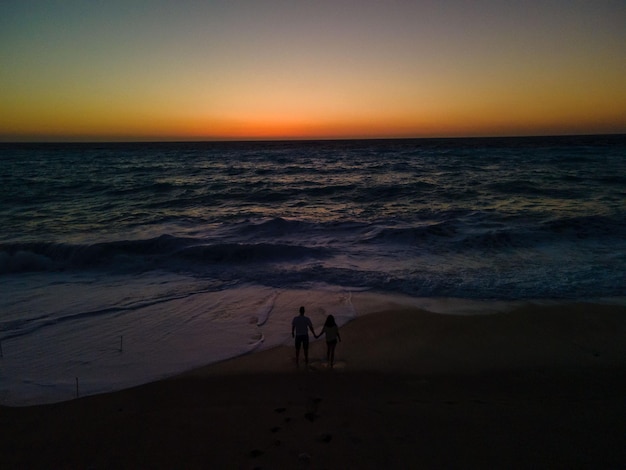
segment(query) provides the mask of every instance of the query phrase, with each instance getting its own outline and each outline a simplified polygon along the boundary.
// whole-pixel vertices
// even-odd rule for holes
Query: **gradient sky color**
[[[82,1],[5,0],[0,5],[0,141],[82,140],[174,140],[405,137],[626,133],[626,3],[622,0],[475,1],[463,0],[348,0]]]

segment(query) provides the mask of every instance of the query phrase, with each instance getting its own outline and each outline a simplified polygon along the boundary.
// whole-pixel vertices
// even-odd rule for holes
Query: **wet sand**
[[[0,407],[0,452],[3,468],[483,468],[618,468],[626,466],[626,340],[626,307],[584,304],[552,306],[527,306],[511,313],[471,316],[440,315],[417,310],[387,311],[364,316],[340,328],[343,341],[337,346],[335,370],[329,370],[324,362],[325,344],[321,341],[312,343],[309,368],[295,368],[293,348],[285,346],[207,366],[174,378],[118,392],[49,405],[14,408]]]

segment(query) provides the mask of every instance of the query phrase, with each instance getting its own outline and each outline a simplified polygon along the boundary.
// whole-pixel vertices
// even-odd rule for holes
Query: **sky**
[[[622,0],[550,0],[534,1],[494,0],[261,0],[151,1],[129,0],[84,1],[4,0],[0,3],[0,141],[94,141],[383,138],[626,133],[626,2]]]

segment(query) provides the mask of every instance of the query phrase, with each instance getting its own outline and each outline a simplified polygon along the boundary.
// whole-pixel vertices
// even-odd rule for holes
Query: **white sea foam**
[[[306,306],[307,313],[316,325],[321,325],[328,314],[333,314],[340,325],[356,316],[351,300],[351,293],[340,289],[322,288],[295,290],[280,290],[257,286],[247,286],[210,292],[197,282],[190,284],[182,277],[153,275],[151,280],[147,275],[140,280],[113,278],[102,280],[97,286],[85,279],[83,283],[60,277],[46,286],[43,279],[34,279],[39,295],[29,299],[20,288],[33,292],[26,276],[11,285],[15,295],[9,303],[6,297],[0,308],[10,313],[5,318],[14,318],[21,326],[13,325],[13,336],[2,340],[3,356],[0,362],[0,404],[19,405],[67,400],[76,397],[76,379],[80,396],[120,389],[176,374],[195,367],[290,342],[291,321],[301,305]],[[17,313],[21,311],[44,312],[49,314],[26,317]]]

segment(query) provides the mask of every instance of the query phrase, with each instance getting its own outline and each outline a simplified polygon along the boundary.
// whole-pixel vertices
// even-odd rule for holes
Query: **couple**
[[[295,339],[296,357],[296,365],[299,366],[299,357],[301,346],[304,351],[305,362],[308,366],[308,347],[309,341],[308,332],[309,328],[317,340],[324,332],[326,336],[327,352],[327,361],[330,368],[334,367],[334,352],[338,340],[342,341],[335,321],[333,315],[328,315],[322,330],[319,335],[316,335],[310,319],[304,315],[305,311],[305,307],[300,307],[300,315],[294,318],[292,322],[292,335]]]

